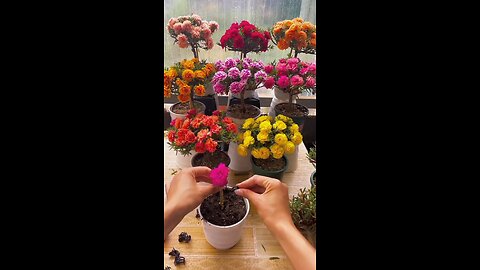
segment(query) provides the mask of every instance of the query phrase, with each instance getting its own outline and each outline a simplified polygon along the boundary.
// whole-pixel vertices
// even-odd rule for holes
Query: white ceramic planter
[[[178,114],[173,112],[172,110],[173,106],[179,103],[180,102],[178,102],[169,107],[169,112],[172,120],[173,120],[177,118],[184,119],[186,118],[186,114]],[[206,108],[204,104],[200,102],[194,101],[195,103],[200,104],[201,104],[201,108],[200,111],[201,113],[205,113],[205,110]]]
[[[250,98],[254,98],[259,99],[258,93],[255,91],[245,91],[244,94],[244,99]],[[227,103],[226,110],[228,110],[230,104],[230,100],[234,97],[240,99],[240,94],[234,94],[231,92],[229,92],[227,100]]]
[[[204,233],[206,238],[207,242],[215,248],[221,250],[229,249],[236,245],[240,241],[242,234],[242,230],[246,221],[250,209],[249,202],[246,198],[243,198],[245,202],[246,206],[246,215],[238,223],[228,226],[221,226],[212,224],[205,220],[202,215],[200,209],[200,205],[198,208],[198,212],[202,220]]]
[[[179,166],[181,168],[187,168],[192,167],[191,164],[191,160],[194,155],[198,153],[192,149],[192,152],[189,154],[185,156],[183,155],[179,152],[176,153],[176,160],[177,166]]]
[[[284,92],[279,89],[275,87],[274,88],[273,97],[269,108],[268,115],[272,117],[273,117],[277,116],[275,114],[274,108],[277,104],[282,103],[289,102],[289,94]],[[296,103],[296,96],[294,96],[292,102],[292,103]]]
[[[285,158],[286,157],[288,162],[287,164],[287,168],[285,172],[294,172],[298,167],[298,157],[299,149],[298,144],[295,148],[295,152],[291,154],[285,154]]]
[[[252,167],[250,160],[251,154],[249,150],[246,157],[244,157],[239,155],[237,150],[238,144],[234,142],[230,142],[228,151],[228,155],[230,158],[230,163],[228,167],[234,171],[239,172],[247,172],[251,171]]]

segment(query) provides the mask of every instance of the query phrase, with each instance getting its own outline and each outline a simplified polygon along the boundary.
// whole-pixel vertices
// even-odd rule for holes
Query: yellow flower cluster
[[[237,151],[241,156],[247,156],[249,149],[253,157],[259,159],[267,159],[271,157],[279,160],[285,154],[290,154],[294,152],[297,145],[301,143],[303,139],[302,135],[299,131],[299,126],[294,123],[292,119],[283,115],[277,115],[274,119],[266,114],[255,119],[251,118],[246,119],[243,124],[240,132],[237,137],[238,146]]]
[[[316,49],[316,26],[309,22],[305,22],[302,18],[297,18],[290,20],[286,20],[275,23],[273,30],[273,37],[277,43],[277,47],[281,50],[292,48],[295,50],[310,49]]]
[[[197,58],[189,60],[184,59],[184,60],[167,69],[164,70],[164,97],[170,97],[173,93],[178,96],[179,101],[183,103],[190,102],[193,96],[193,93],[198,96],[205,96],[205,83],[210,81],[216,71],[215,66],[211,63],[206,63],[205,61],[201,61]]]

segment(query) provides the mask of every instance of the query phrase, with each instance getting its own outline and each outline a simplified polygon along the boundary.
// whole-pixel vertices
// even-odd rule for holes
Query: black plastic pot
[[[281,181],[282,177],[288,166],[288,161],[286,157],[285,156],[281,157],[285,160],[285,166],[281,170],[275,171],[268,171],[256,165],[253,160],[255,159],[253,158],[255,157],[251,156],[252,170],[254,174],[270,177],[275,178]]]

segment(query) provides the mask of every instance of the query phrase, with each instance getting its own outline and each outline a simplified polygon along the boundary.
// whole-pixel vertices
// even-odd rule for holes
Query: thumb
[[[255,205],[257,201],[260,194],[254,192],[248,189],[243,189],[241,188],[234,191],[237,195],[247,198],[250,201]]]

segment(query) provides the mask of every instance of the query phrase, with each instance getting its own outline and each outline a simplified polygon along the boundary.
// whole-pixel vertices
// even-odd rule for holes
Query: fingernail
[[[233,191],[236,193],[234,194],[238,195],[242,195],[242,190],[238,189],[237,189]]]

